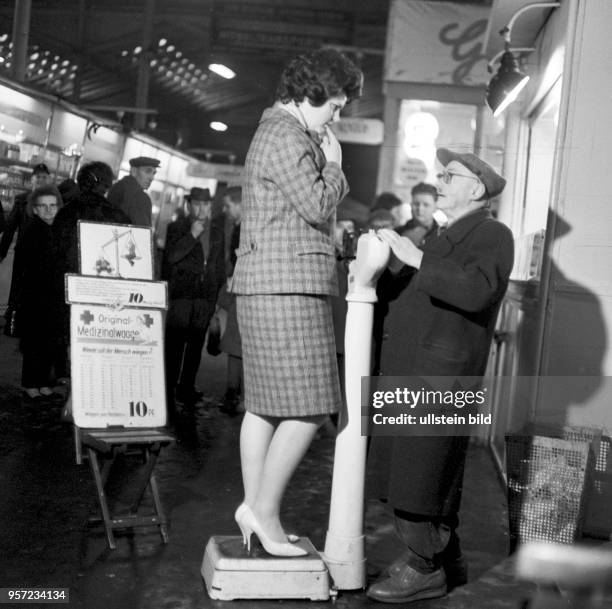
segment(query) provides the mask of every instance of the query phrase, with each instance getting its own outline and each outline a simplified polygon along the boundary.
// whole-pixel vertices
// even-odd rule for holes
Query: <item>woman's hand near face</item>
[[[420,266],[423,255],[422,251],[416,246],[412,242],[409,238],[398,235],[394,230],[388,229],[382,229],[377,231],[377,235],[381,240],[389,245],[394,255],[405,264],[418,269]]]
[[[326,126],[322,137],[321,148],[328,162],[334,162],[340,165],[342,164],[342,152],[340,144],[337,138],[329,126]]]

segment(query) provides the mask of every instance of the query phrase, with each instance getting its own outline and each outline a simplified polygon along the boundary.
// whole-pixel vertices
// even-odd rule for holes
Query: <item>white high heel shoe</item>
[[[298,542],[301,539],[299,535],[289,533],[286,534],[288,542],[294,544]],[[243,510],[248,505],[243,502],[236,510],[235,515],[235,519],[237,523]],[[245,545],[247,545],[247,540],[243,539]]]
[[[288,542],[277,542],[270,539],[266,534],[248,505],[243,503],[237,509],[235,515],[235,519],[242,533],[244,543],[247,547],[247,552],[250,552],[250,539],[252,534],[255,533],[266,551],[273,556],[286,557],[295,557],[308,555],[307,551]]]

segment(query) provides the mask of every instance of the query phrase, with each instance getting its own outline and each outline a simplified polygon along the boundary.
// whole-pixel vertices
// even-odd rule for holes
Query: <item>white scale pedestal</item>
[[[279,558],[267,554],[253,534],[251,541],[251,555],[247,554],[241,536],[214,536],[210,538],[205,550],[201,571],[209,597],[216,600],[253,599],[307,599],[315,601],[327,601],[335,591],[331,590],[328,572],[324,562],[308,538],[303,537],[295,544],[309,552],[307,556],[290,558]]]

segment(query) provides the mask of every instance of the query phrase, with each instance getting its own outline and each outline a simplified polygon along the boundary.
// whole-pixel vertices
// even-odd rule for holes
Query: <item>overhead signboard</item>
[[[490,7],[445,1],[433,2],[422,0],[394,0],[390,8],[386,61],[385,79],[389,81],[479,86],[485,85],[491,77],[486,70],[488,59],[484,53],[483,47]]]
[[[244,174],[244,167],[239,165],[234,165],[205,162],[201,162],[189,163],[186,174],[191,177],[214,179],[221,182],[230,182],[236,184],[242,183]]]
[[[356,118],[342,118],[340,121],[333,124],[332,129],[340,142],[373,145],[378,145],[382,144],[384,137],[384,123],[378,119]]]

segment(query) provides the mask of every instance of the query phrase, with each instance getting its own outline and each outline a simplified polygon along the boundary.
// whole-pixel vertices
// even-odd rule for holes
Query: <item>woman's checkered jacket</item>
[[[348,184],[340,166],[335,162],[328,163],[314,136],[305,130],[296,118],[281,108],[273,107],[264,111],[246,159],[240,246],[236,251],[237,257],[232,291],[241,294],[259,294],[292,293],[337,295],[337,284],[334,243],[334,229],[337,205],[348,192]]]

